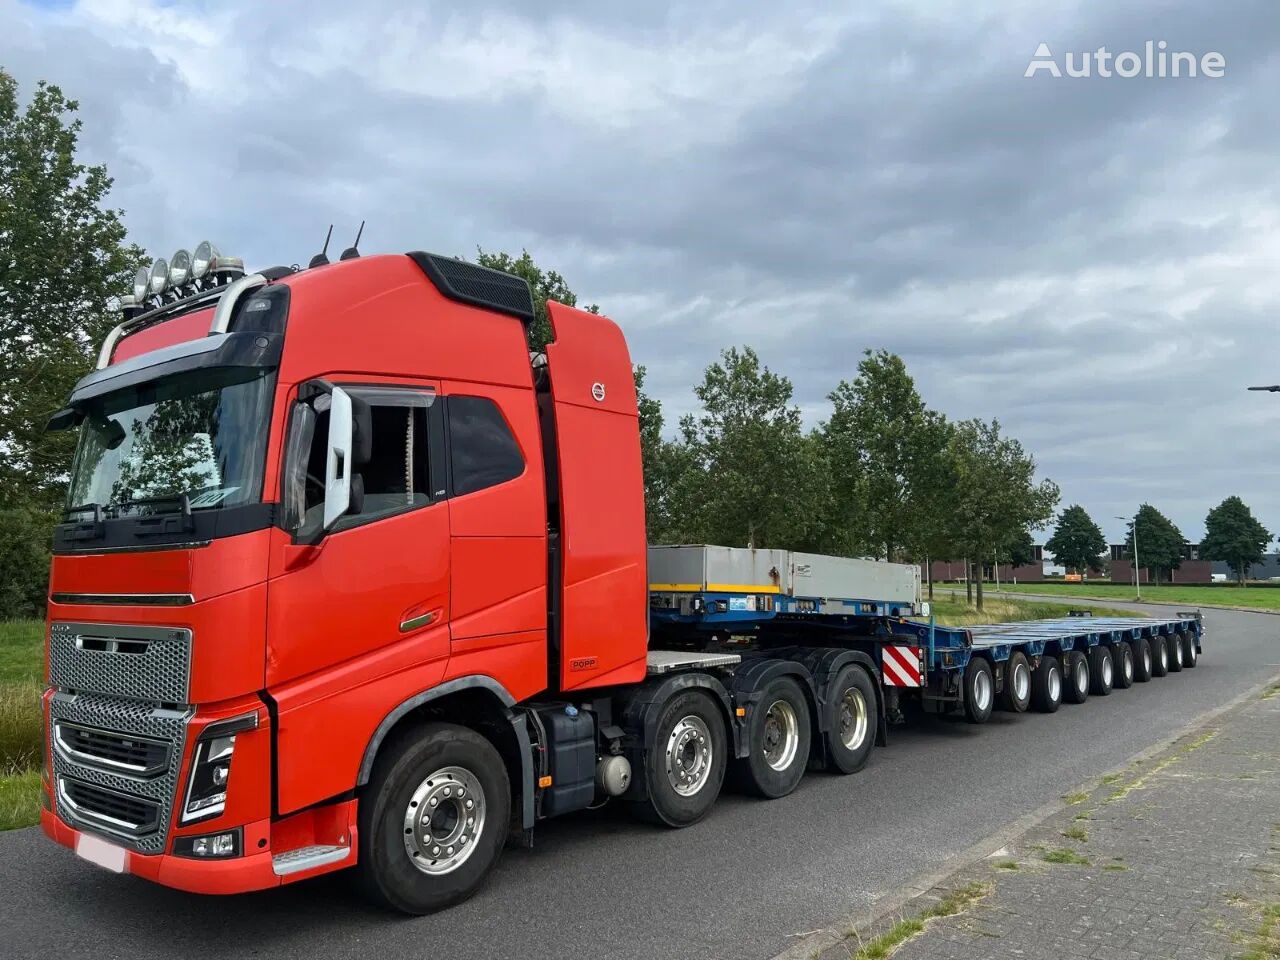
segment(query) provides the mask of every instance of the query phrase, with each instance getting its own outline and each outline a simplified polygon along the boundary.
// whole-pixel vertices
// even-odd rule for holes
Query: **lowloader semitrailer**
[[[535,307],[524,280],[449,258],[417,252],[250,272],[205,244],[143,270],[98,358],[49,427],[80,430],[65,521],[56,528],[49,594],[42,829],[95,864],[193,892],[226,893],[263,889],[351,866],[373,900],[409,914],[432,911],[469,896],[491,871],[508,839],[530,843],[536,822],[615,798],[648,821],[684,828],[706,817],[727,776],[762,798],[785,797],[809,768],[855,773],[908,704],[984,722],[995,707],[1048,710],[1197,663],[1203,631],[1197,615],[1144,619],[1073,618],[960,629],[926,623],[916,567],[780,551],[703,546],[647,548],[636,397],[626,341],[612,320],[553,302],[546,305],[554,339],[535,355],[527,347]]]

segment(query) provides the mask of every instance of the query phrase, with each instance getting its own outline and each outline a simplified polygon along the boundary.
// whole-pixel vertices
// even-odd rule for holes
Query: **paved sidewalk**
[[[963,871],[869,929],[848,931],[847,940],[818,954],[821,960],[869,960],[891,956],[898,960],[984,960],[988,958],[1090,958],[1094,960],[1200,960],[1238,957],[1253,960],[1280,958],[1280,688],[1279,684],[1210,721],[1161,752],[1102,779],[1090,792],[1067,796],[1067,806],[993,856]]]

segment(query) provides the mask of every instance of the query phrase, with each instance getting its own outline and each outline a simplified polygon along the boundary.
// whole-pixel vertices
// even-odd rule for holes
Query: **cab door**
[[[353,771],[374,728],[392,706],[440,682],[449,656],[450,586],[450,525],[442,456],[443,418],[438,383],[427,381],[387,384],[350,383],[334,378],[336,385],[369,405],[372,441],[367,462],[352,465],[351,483],[357,489],[351,509],[326,533],[317,535],[323,522],[327,411],[319,408],[312,417],[295,405],[283,464],[285,530],[275,530],[267,608],[267,685],[278,705],[279,812],[285,812],[352,788]],[[290,518],[290,501],[300,504]]]

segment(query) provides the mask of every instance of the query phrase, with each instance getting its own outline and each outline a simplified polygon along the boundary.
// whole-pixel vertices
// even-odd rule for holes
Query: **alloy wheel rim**
[[[1102,677],[1104,685],[1109,686],[1113,683],[1113,664],[1110,657],[1106,657],[1103,662],[1102,667]]]
[[[457,869],[470,857],[485,826],[486,802],[484,790],[476,776],[464,767],[448,766],[435,771],[422,780],[411,796],[403,817],[404,844],[411,863],[420,871],[433,875],[447,874]]]
[[[764,759],[770,768],[779,772],[787,770],[794,762],[798,750],[799,740],[799,722],[794,708],[790,702],[780,699],[773,702],[767,710],[764,721],[763,744]]]
[[[696,715],[690,715],[681,719],[673,728],[667,742],[665,764],[667,777],[670,785],[677,794],[685,797],[696,795],[708,782],[714,757],[710,731],[704,720]]]
[[[1030,670],[1025,662],[1020,661],[1015,667],[1013,679],[1013,686],[1015,698],[1020,702],[1024,701],[1028,698],[1030,686]]]
[[[973,689],[975,705],[979,711],[984,711],[990,706],[992,698],[992,683],[990,675],[985,671],[979,671],[976,675]]]
[[[1050,670],[1048,678],[1048,689],[1050,700],[1056,702],[1061,698],[1061,677],[1058,669],[1055,667]]]
[[[844,694],[840,702],[839,734],[842,745],[849,750],[856,750],[861,746],[866,736],[869,724],[867,705],[861,690],[851,686]]]

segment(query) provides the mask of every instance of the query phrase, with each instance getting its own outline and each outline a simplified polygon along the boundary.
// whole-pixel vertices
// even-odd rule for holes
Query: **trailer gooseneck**
[[[189,891],[231,893],[269,887],[352,866],[372,899],[411,914],[439,909],[472,894],[492,870],[509,838],[530,842],[535,823],[615,797],[645,819],[679,828],[706,817],[727,778],[766,799],[788,795],[809,768],[856,773],[908,705],[985,722],[994,708],[1047,710],[1196,664],[1203,634],[1199,616],[1124,620],[1078,618],[952,630],[927,623],[915,567],[780,551],[701,546],[647,548],[636,400],[626,340],[610,319],[550,302],[553,342],[531,358],[525,330],[535,317],[528,285],[514,277],[430,253],[369,257],[249,274],[206,244],[142,272],[119,325],[50,428],[80,428],[66,518],[55,532],[49,607],[43,830],[94,863]]]

